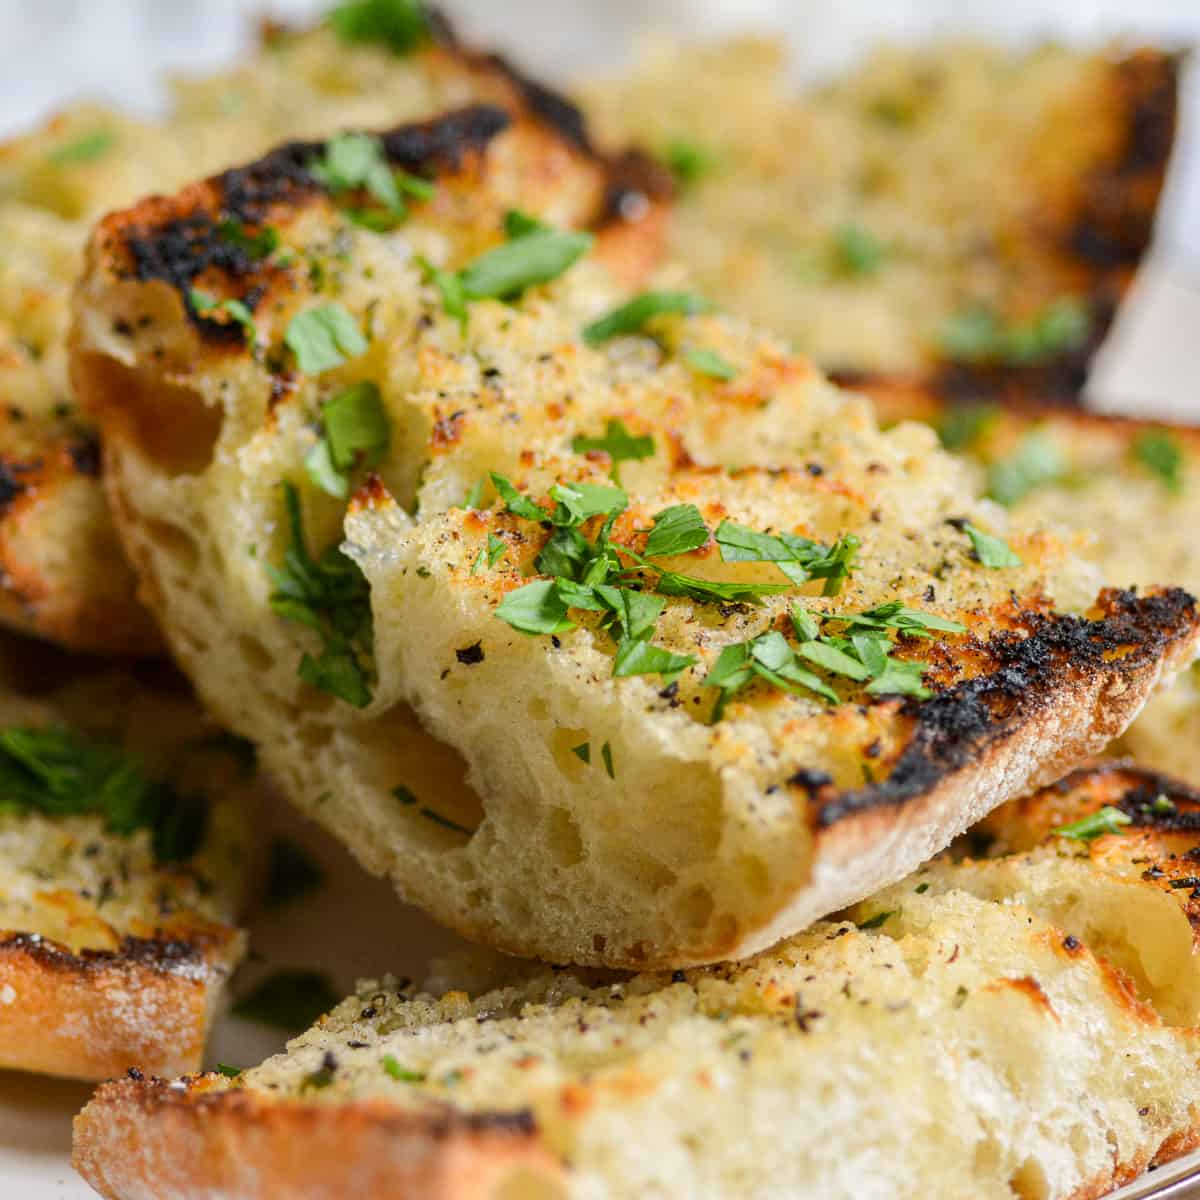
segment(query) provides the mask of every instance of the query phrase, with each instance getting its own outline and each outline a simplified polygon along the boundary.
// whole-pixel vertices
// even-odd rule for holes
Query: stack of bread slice
[[[439,971],[428,993],[391,978],[371,982],[261,1068],[169,1079],[197,1066],[206,1019],[243,942],[231,924],[248,854],[241,825],[256,786],[185,695],[151,700],[108,678],[14,705],[0,739],[51,727],[93,800],[55,811],[62,764],[46,749],[21,759],[1,896],[18,972],[0,993],[0,1055],[16,1066],[95,1077],[136,1069],[100,1091],[77,1123],[77,1165],[105,1197],[734,1196],[1091,1197],[1196,1143],[1192,898],[1197,798],[1187,786],[1133,765],[1080,766],[1123,734],[1156,688],[1192,662],[1200,642],[1191,575],[1172,555],[1131,562],[1124,526],[1097,551],[1046,485],[1017,502],[990,486],[982,441],[965,460],[937,442],[949,378],[1009,423],[1064,421],[1073,447],[1090,420],[997,405],[1077,379],[1146,243],[1171,137],[1175,61],[1165,54],[1004,56],[963,46],[871,65],[845,84],[796,103],[742,77],[723,122],[772,112],[816,146],[856,146],[863,156],[793,177],[764,142],[701,181],[678,144],[667,157],[691,189],[671,199],[668,172],[623,141],[646,132],[658,152],[686,134],[673,88],[638,79],[594,98],[600,141],[575,105],[495,57],[469,50],[420,5],[344,3],[321,30],[281,34],[252,66],[180,88],[164,129],[82,109],[0,155],[0,222],[27,235],[2,321],[20,407],[0,432],[9,495],[0,504],[0,619],[78,649],[171,651],[215,721],[252,745],[279,789],[412,902],[490,950]],[[838,236],[800,304],[766,266],[747,195],[783,214],[798,188],[824,198],[807,249]],[[1108,459],[1146,479],[1145,518],[1173,522],[1186,504],[1187,453],[1165,474],[1104,424],[1076,464],[1103,500]],[[1006,180],[1035,178],[1040,222],[1000,187],[984,210],[962,146],[985,123],[1001,79],[1024,81],[986,156]],[[871,235],[844,222],[846,179],[870,160],[886,177],[873,212],[901,264],[873,284]],[[911,228],[933,178],[963,162],[944,253]],[[143,788],[132,825],[101,768],[153,777],[162,756],[174,794]],[[986,304],[992,324],[963,358],[930,331]],[[160,825],[200,812],[213,843],[190,837],[183,870],[159,846]],[[1075,111],[1098,116],[1061,163],[1045,153],[1047,133]],[[57,1040],[26,1035],[41,1005],[79,1013]],[[39,865],[50,846],[68,883],[48,897]],[[838,388],[781,333],[879,401]],[[723,66],[750,76],[762,60],[740,47]],[[999,248],[982,268],[964,246],[983,237]]]

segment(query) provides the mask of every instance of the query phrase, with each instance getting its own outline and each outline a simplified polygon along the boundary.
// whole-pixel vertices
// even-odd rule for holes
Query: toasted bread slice
[[[0,239],[7,248],[0,271],[0,622],[75,649],[118,654],[161,653],[162,642],[148,614],[136,601],[134,579],[123,560],[99,482],[100,461],[94,427],[74,402],[64,366],[69,291],[81,268],[81,251],[93,218],[148,194],[176,189],[199,175],[264,151],[283,139],[330,135],[343,127],[380,127],[480,100],[497,106],[540,134],[530,138],[529,170],[584,225],[645,207],[647,188],[661,193],[670,183],[637,158],[608,159],[593,145],[577,110],[500,59],[462,47],[440,22],[407,58],[374,44],[346,44],[329,28],[287,35],[237,70],[177,84],[174,109],[163,124],[143,123],[90,105],[67,110],[30,135],[0,145]],[[653,212],[642,212],[638,238],[625,246],[632,257],[652,253]]]
[[[213,712],[258,744],[288,793],[410,898],[467,935],[552,961],[674,966],[748,954],[903,875],[996,804],[1066,769],[1122,731],[1159,677],[1193,657],[1197,623],[1190,596],[1102,594],[1068,549],[1036,529],[1014,527],[1010,542],[1024,564],[995,570],[976,557],[968,524],[1003,532],[997,508],[976,503],[961,468],[916,425],[881,435],[865,401],[840,394],[778,342],[723,317],[669,317],[650,338],[585,339],[581,327],[629,296],[605,268],[613,243],[601,236],[591,257],[513,304],[479,298],[460,321],[443,311],[459,283],[563,236],[542,231],[499,245],[503,210],[542,198],[521,199],[526,131],[487,124],[474,109],[385,135],[393,160],[438,181],[433,195],[393,234],[354,226],[308,167],[322,147],[289,145],[258,162],[103,221],[78,296],[74,383],[104,428],[113,507],[149,604]],[[836,600],[828,581],[793,589],[770,562],[734,561],[705,534],[647,568],[631,603],[661,607],[654,645],[625,646],[617,679],[615,622],[582,610],[534,638],[498,618],[497,607],[527,582],[551,536],[550,512],[533,506],[566,483],[629,503],[613,526],[612,584],[650,547],[645,530],[668,507],[701,525],[728,522],[820,541],[829,572],[861,538],[859,561]],[[926,611],[942,633],[903,638],[895,671],[818,679],[828,698],[756,684],[731,695],[720,722],[706,675],[722,653],[768,633],[779,650],[794,601],[821,617],[895,603]],[[372,461],[333,481],[320,466],[329,401],[365,406]],[[306,374],[305,328],[334,317],[353,343]],[[282,249],[265,261],[236,253],[224,228],[273,229]],[[248,306],[242,324],[195,306],[195,289]],[[526,499],[502,502],[487,473],[509,477]],[[613,451],[629,492],[604,492]],[[349,558],[309,559],[344,537]],[[581,531],[559,528],[554,545],[578,548]],[[350,505],[329,493],[362,483]],[[920,701],[922,663],[934,694]]]
[[[1019,518],[1041,520],[1086,536],[1089,554],[1106,578],[1127,587],[1143,587],[1165,579],[1191,589],[1200,588],[1200,557],[1194,532],[1200,520],[1200,431],[1192,427],[1073,411],[1027,401],[1003,406],[965,396],[955,401],[898,382],[876,390],[875,401],[884,421],[919,419],[938,427],[946,444],[962,452],[978,472],[979,487],[1007,504]],[[1183,779],[1200,781],[1200,700],[1195,673],[1189,672],[1155,698],[1113,750]]]
[[[0,702],[0,1066],[85,1079],[106,1079],[136,1065],[152,1071],[196,1069],[226,980],[244,951],[244,936],[234,925],[249,864],[249,822],[257,789],[252,752],[202,717],[180,680],[143,683],[106,671],[82,676],[76,663],[68,672],[76,677],[36,696],[23,690],[46,673],[45,659],[5,645]]]
[[[127,1080],[106,1084],[76,1121],[75,1164],[109,1200],[188,1200],[218,1194],[230,1200],[323,1200],[355,1191],[383,1200],[495,1197],[787,1196],[799,1200],[960,1196],[1086,1200],[1100,1195],[1200,1141],[1194,900],[1180,884],[1195,867],[1200,795],[1141,769],[1113,766],[1080,773],[1004,812],[997,824],[1017,844],[998,859],[933,863],[839,921],[824,922],[743,964],[638,976],[501,967],[497,986],[481,995],[419,993],[395,980],[370,981],[281,1054],[231,1080],[213,1074],[177,1081]],[[1056,837],[1053,827],[1095,815],[1107,802],[1129,821],[1124,835]]]
[[[920,386],[970,386],[995,398],[1036,391],[1063,401],[1077,398],[1088,364],[1149,241],[1175,131],[1179,58],[1156,49],[1088,49],[1051,45],[1020,49],[948,40],[917,47],[882,47],[849,72],[797,95],[785,79],[782,48],[760,39],[692,47],[658,46],[630,76],[584,91],[584,108],[605,133],[639,141],[674,162],[685,187],[672,223],[672,250],[722,304],[790,338],[837,378],[870,389],[875,374],[905,375]]]

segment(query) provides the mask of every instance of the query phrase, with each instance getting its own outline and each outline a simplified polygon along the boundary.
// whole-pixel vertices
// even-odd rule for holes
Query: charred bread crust
[[[240,952],[241,936],[231,929],[211,929],[187,941],[180,938],[126,938],[116,951],[84,950],[78,953],[38,935],[10,933],[0,939],[0,1063],[4,1068],[94,1080],[111,1078],[135,1063],[160,1073],[194,1070],[200,1061],[216,995]]]
[[[510,1112],[415,1111],[406,1113],[383,1101],[335,1105],[300,1101],[274,1103],[234,1090],[205,1094],[204,1076],[176,1083],[132,1077],[104,1084],[76,1119],[73,1162],[77,1170],[106,1200],[197,1200],[219,1194],[248,1200],[337,1200],[351,1194],[376,1200],[483,1200],[505,1196],[560,1196],[561,1168],[543,1146],[529,1110]]]

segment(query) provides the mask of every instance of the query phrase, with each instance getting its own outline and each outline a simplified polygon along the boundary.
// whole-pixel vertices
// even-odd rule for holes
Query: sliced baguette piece
[[[1032,519],[1077,532],[1087,540],[1086,552],[1107,579],[1135,588],[1166,580],[1190,589],[1200,588],[1200,553],[1194,533],[1200,521],[1200,431],[1195,427],[1092,413],[1074,412],[1030,400],[1001,406],[967,392],[956,400],[895,381],[875,389],[875,400],[883,421],[924,420],[936,426],[946,444],[964,455],[976,471],[980,487],[1006,502],[1017,519]],[[1182,779],[1200,783],[1200,695],[1194,670],[1156,696],[1112,750]]]
[[[1191,871],[1200,825],[1200,794],[1146,771],[1112,765],[1080,773],[1010,809],[995,823],[1021,846],[996,859],[936,862],[856,909],[849,920],[823,922],[743,964],[634,976],[492,964],[496,985],[484,994],[415,992],[401,980],[370,981],[279,1055],[231,1080],[216,1076],[106,1083],[75,1122],[75,1164],[108,1200],[326,1200],[360,1190],[377,1200],[732,1196],[797,1200],[912,1200],[970,1195],[985,1200],[1089,1200],[1200,1141],[1194,900],[1174,883]],[[1106,802],[1130,818],[1126,833],[1084,841],[1049,833],[1059,823],[1094,816]]]
[[[916,46],[883,45],[846,71],[795,91],[782,45],[761,38],[697,45],[658,43],[627,76],[582,89],[584,108],[605,134],[639,142],[677,164],[683,192],[671,225],[671,250],[725,306],[786,336],[836,377],[869,390],[875,373],[906,374],[918,385],[969,386],[994,398],[1033,391],[1067,402],[1077,399],[1088,365],[1149,242],[1175,132],[1180,56],[1150,48],[1048,44],[1019,48],[947,38]]]
[[[196,1070],[227,979],[244,952],[244,936],[235,923],[250,862],[249,823],[257,793],[252,752],[202,716],[181,682],[150,685],[108,671],[82,676],[40,696],[24,695],[16,686],[37,676],[6,677],[0,696],[0,1067],[86,1079],[108,1079],[134,1066],[153,1072]],[[35,757],[60,783],[41,782],[18,755],[31,740]],[[69,784],[75,770],[107,789],[99,794]],[[106,756],[104,768],[89,772],[82,757],[98,748]],[[119,800],[138,795],[148,807],[133,811]],[[70,744],[61,758],[53,748],[63,732]]]
[[[161,653],[164,647],[153,621],[136,599],[135,578],[124,562],[98,478],[101,466],[95,426],[74,400],[67,377],[65,344],[70,290],[81,268],[82,249],[94,218],[146,195],[174,190],[195,178],[298,137],[325,137],[345,127],[383,127],[477,101],[499,107],[530,128],[530,170],[586,224],[609,211],[642,209],[647,230],[645,188],[666,186],[652,167],[635,158],[609,159],[592,143],[582,119],[570,104],[500,59],[459,44],[441,20],[426,41],[405,57],[372,43],[345,43],[329,27],[287,34],[237,69],[177,83],[174,106],[162,123],[143,122],[90,104],[68,108],[31,133],[0,145],[0,241],[6,248],[0,267],[0,420],[0,623],[84,651],[123,655]]]
[[[777,341],[730,319],[703,314],[661,323],[654,335],[587,345],[580,328],[630,295],[609,274],[614,242],[602,234],[591,257],[517,303],[474,302],[464,323],[447,315],[430,270],[454,271],[502,238],[501,214],[516,203],[546,215],[539,178],[528,179],[523,129],[484,128],[475,109],[385,135],[393,159],[438,180],[436,194],[392,235],[352,226],[306,166],[320,148],[290,145],[254,164],[108,218],[97,229],[78,294],[72,378],[104,430],[112,506],[144,591],[179,660],[219,719],[257,744],[290,798],[344,839],[369,869],[392,877],[401,893],[468,936],[555,962],[677,966],[749,954],[906,874],[998,803],[1069,768],[1121,732],[1159,679],[1193,658],[1197,635],[1193,600],[1181,592],[1095,594],[1099,581],[1063,543],[1031,526],[1012,526],[1010,541],[1023,566],[989,570],[973,555],[964,520],[1003,536],[1002,513],[975,500],[961,468],[916,425],[881,434],[865,401],[839,393]],[[652,517],[672,504],[697,504],[711,527],[723,519],[821,540],[862,539],[859,563],[837,599],[818,596],[819,583],[756,604],[666,600],[656,644],[693,660],[673,686],[647,676],[613,679],[614,641],[591,615],[552,637],[530,638],[497,618],[497,604],[526,582],[548,528],[505,511],[486,476],[498,471],[536,499],[560,483],[608,482],[609,455],[572,444],[602,434],[613,420],[649,441],[649,458],[619,463],[632,505],[612,533],[624,550],[640,549]],[[702,682],[723,649],[786,624],[793,600],[823,615],[900,602],[970,628],[903,646],[900,656],[924,660],[935,695],[919,703],[836,680],[835,704],[761,685],[745,689],[712,724],[714,691]],[[338,610],[353,652],[339,656],[293,616],[278,570],[294,571],[301,535],[313,554],[340,541],[363,574],[360,616],[369,601],[375,652],[354,609]],[[354,385],[374,386],[388,438],[347,509],[306,466],[319,451],[322,405]],[[296,316],[330,304],[371,338],[365,352],[319,374],[301,372],[284,342]],[[711,541],[668,565],[727,585],[781,581],[771,563],[725,563]],[[286,257],[256,262],[231,252],[222,221],[276,229]],[[253,306],[254,351],[237,325],[194,310],[193,288]],[[696,350],[734,365],[729,381],[696,370]],[[295,489],[296,519],[287,517],[282,482]]]

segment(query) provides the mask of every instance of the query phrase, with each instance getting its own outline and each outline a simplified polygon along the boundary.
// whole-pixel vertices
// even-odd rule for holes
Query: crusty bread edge
[[[404,1111],[385,1101],[330,1102],[279,1100],[239,1089],[204,1092],[204,1077],[172,1083],[159,1079],[126,1078],[103,1085],[75,1120],[73,1164],[87,1182],[108,1200],[207,1200],[218,1195],[228,1200],[335,1200],[352,1195],[375,1200],[555,1200],[565,1196],[560,1165],[545,1149],[528,1110],[511,1113],[467,1113],[448,1108]]]
[[[134,1066],[162,1075],[197,1070],[225,982],[244,949],[244,936],[230,929],[228,939],[211,957],[189,942],[129,941],[118,951],[79,955],[48,939],[26,934],[0,934],[0,1067],[85,1080],[109,1079]]]

